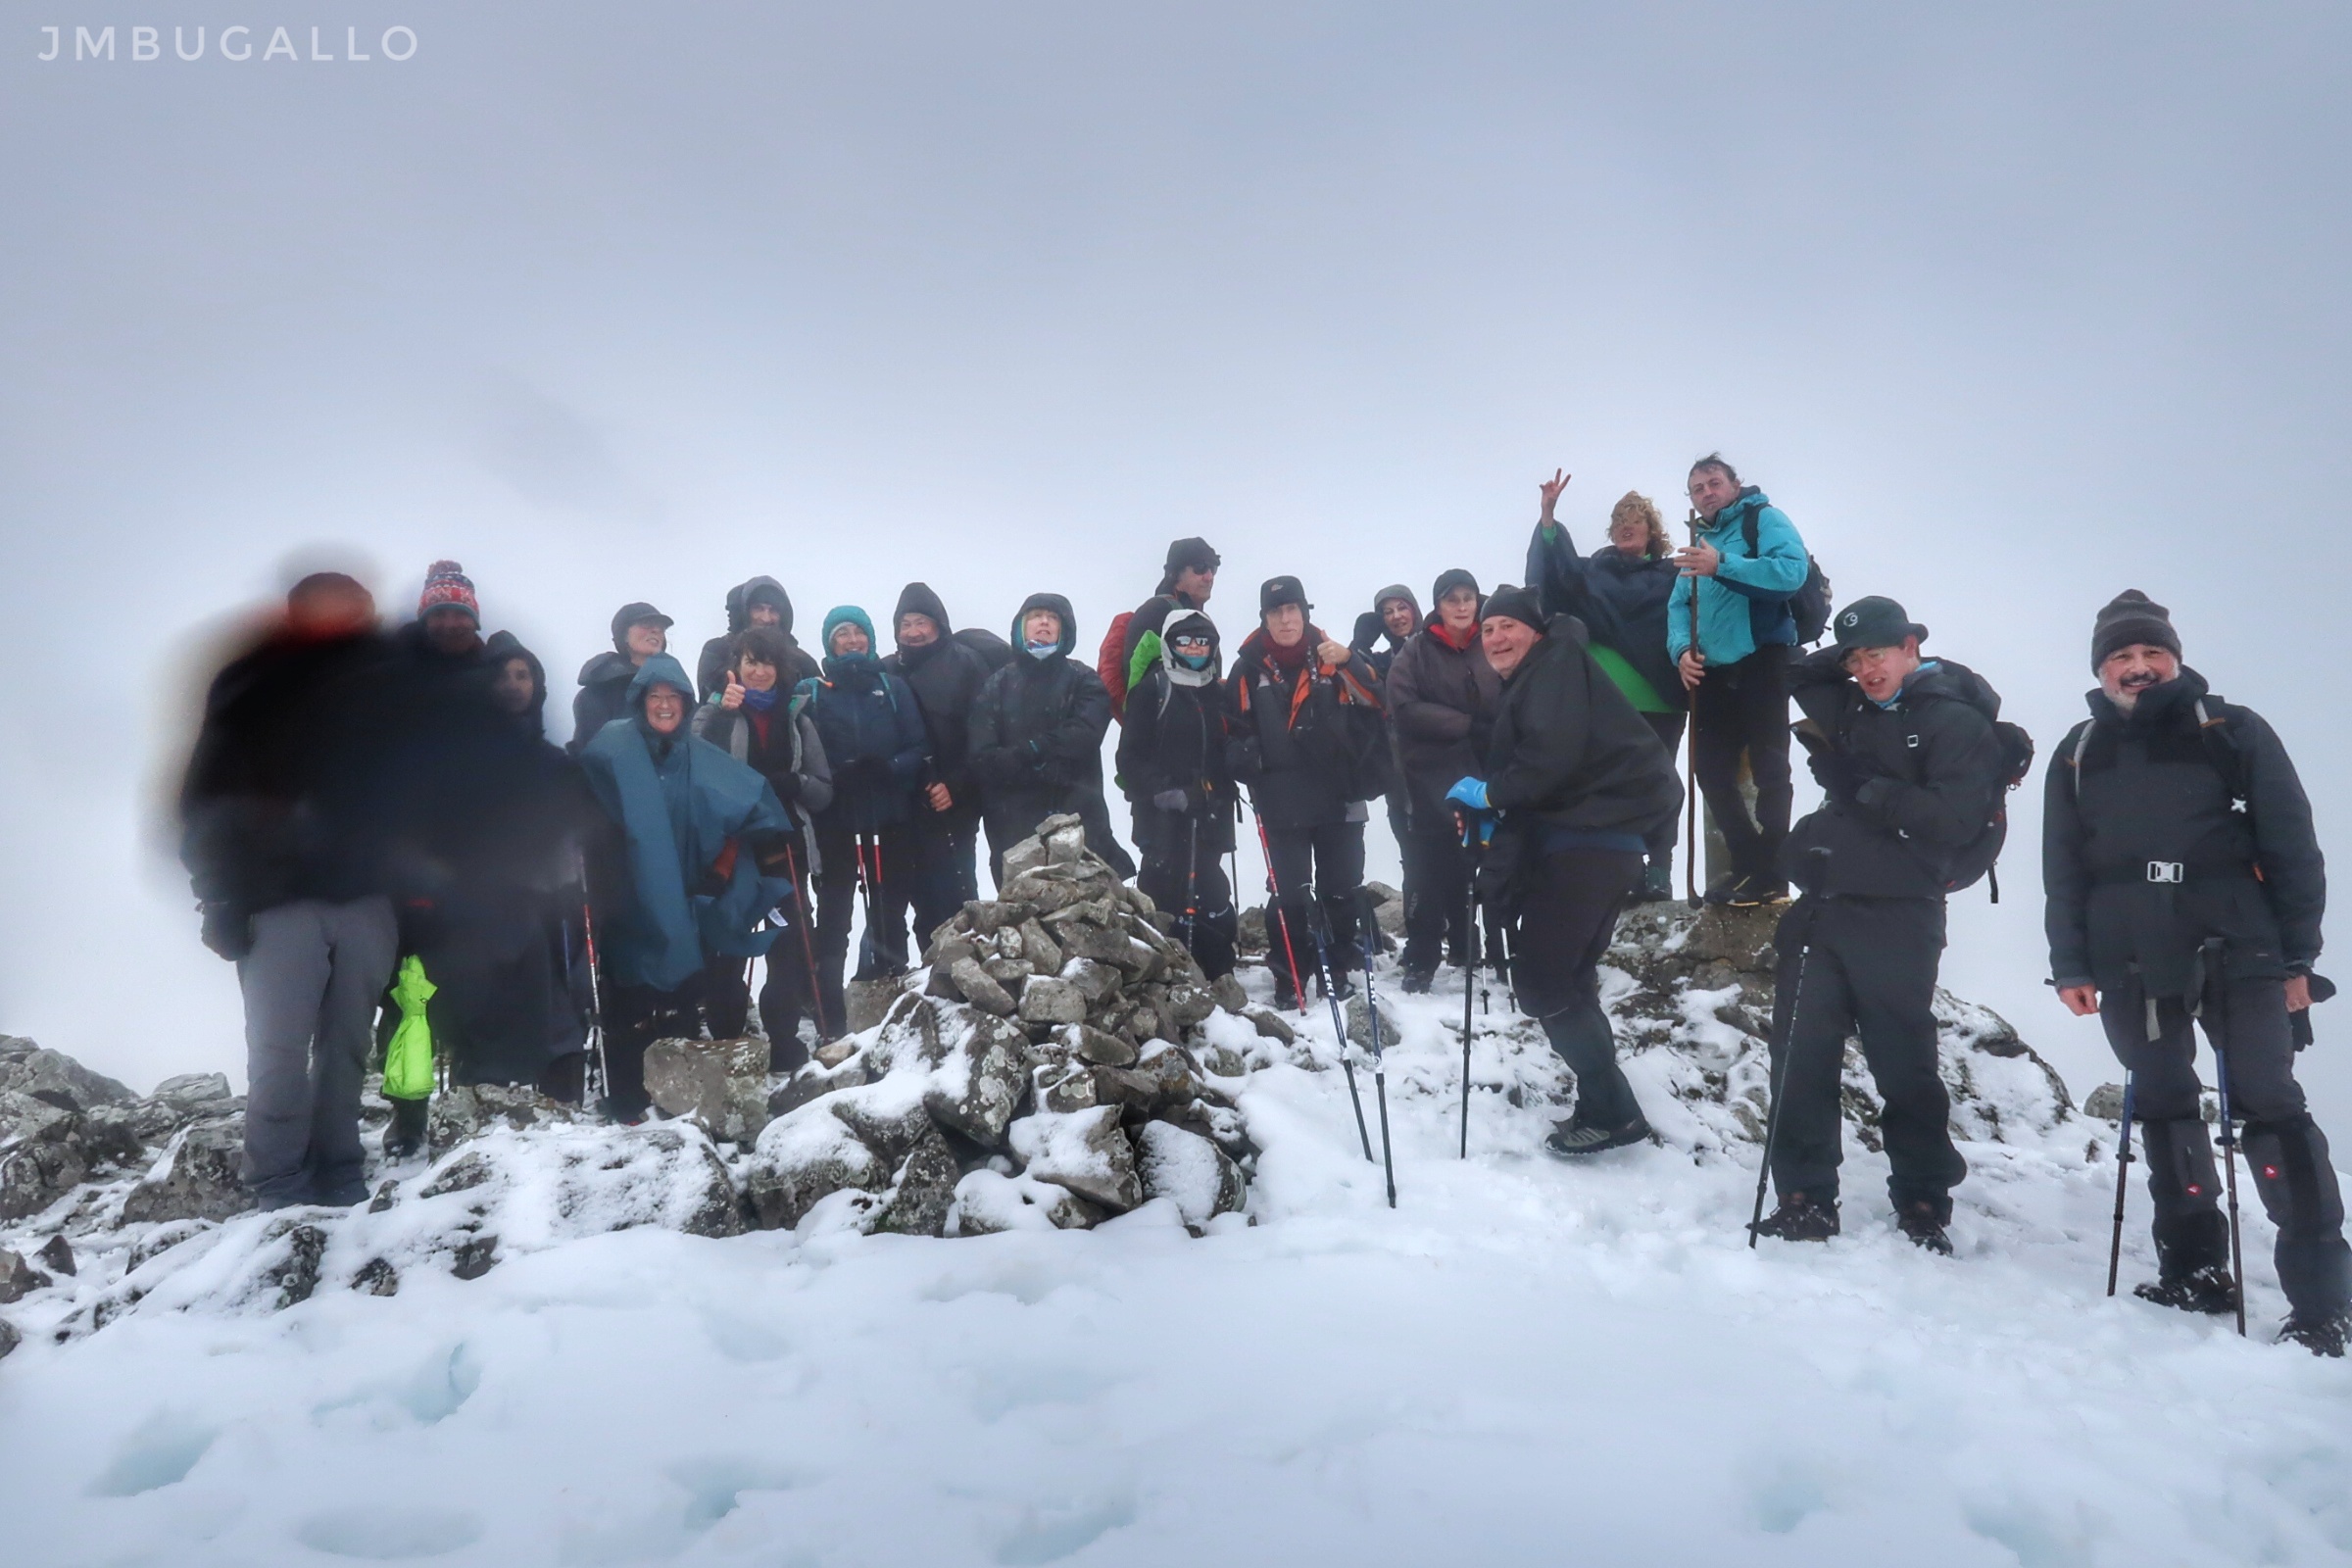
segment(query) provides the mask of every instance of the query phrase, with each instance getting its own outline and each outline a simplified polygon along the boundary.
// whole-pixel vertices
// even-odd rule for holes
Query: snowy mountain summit
[[[1252,997],[1271,989],[1262,969],[1208,982],[1159,911],[1090,852],[1076,818],[1054,818],[1007,856],[1001,897],[974,903],[932,937],[923,971],[862,990],[858,1005],[880,1017],[790,1077],[768,1079],[764,1042],[662,1041],[649,1055],[648,1081],[662,1115],[643,1126],[605,1126],[526,1090],[454,1088],[435,1100],[427,1162],[377,1171],[368,1206],[249,1213],[234,1177],[241,1103],[219,1075],[171,1080],[147,1099],[25,1041],[0,1049],[0,1216],[22,1326],[68,1341],[135,1310],[282,1310],[324,1289],[389,1296],[417,1268],[476,1279],[509,1257],[643,1225],[712,1238],[774,1230],[966,1237],[1015,1230],[1089,1230],[1116,1216],[1145,1215],[1200,1234],[1279,1217],[1251,1197],[1268,1142],[1318,1138],[1343,1154],[1357,1137],[1335,1025],[1344,1021],[1362,1098],[1368,1099],[1372,1010],[1361,998],[1280,1016]],[[1773,911],[1648,906],[1627,914],[1609,958],[1604,998],[1661,1143],[1698,1162],[1752,1163],[1766,1124]],[[2085,1132],[2059,1076],[1991,1012],[1939,994],[1943,1071],[1961,1139],[2097,1159],[2106,1129]],[[1574,1079],[1484,973],[1472,1005],[1468,1119],[1479,1151],[1522,1155],[1574,1102]],[[1381,1051],[1402,1132],[1462,1114],[1459,1000],[1399,994],[1377,973]],[[1842,1102],[1853,1143],[1875,1152],[1878,1102],[1851,1045]],[[1314,1122],[1292,1114],[1300,1102],[1324,1105]],[[1282,1106],[1262,1136],[1253,1109]],[[24,1256],[73,1259],[45,1273]]]

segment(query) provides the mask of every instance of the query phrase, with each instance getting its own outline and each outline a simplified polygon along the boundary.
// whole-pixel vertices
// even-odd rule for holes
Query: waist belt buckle
[[[2146,881],[2157,884],[2181,884],[2184,880],[2184,862],[2152,860],[2146,866]]]

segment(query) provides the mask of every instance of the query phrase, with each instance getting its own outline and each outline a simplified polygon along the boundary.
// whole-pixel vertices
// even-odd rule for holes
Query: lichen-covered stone
[[[242,1121],[199,1122],[176,1134],[148,1175],[126,1194],[120,1215],[124,1223],[186,1219],[224,1220],[253,1206],[253,1199],[241,1183]]]
[[[691,1120],[713,1140],[746,1144],[755,1141],[769,1119],[767,1082],[769,1043],[757,1038],[706,1041],[673,1038],[656,1041],[647,1050],[644,1065],[646,1087],[654,1104],[669,1115]]]

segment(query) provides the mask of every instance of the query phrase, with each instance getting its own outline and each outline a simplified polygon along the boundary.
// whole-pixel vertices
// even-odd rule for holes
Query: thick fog
[[[243,1062],[233,971],[205,952],[162,818],[209,638],[282,586],[290,554],[362,560],[387,611],[408,612],[429,560],[453,556],[478,583],[487,629],[513,628],[547,660],[559,715],[620,602],[652,599],[689,652],[720,628],[724,589],[759,571],[784,579],[808,627],[842,601],[885,612],[908,577],[939,587],[956,619],[1001,628],[1032,588],[1071,595],[1084,647],[1152,589],[1167,539],[1200,532],[1225,553],[1213,612],[1238,642],[1265,575],[1297,571],[1336,631],[1385,583],[1465,564],[1487,584],[1517,579],[1542,475],[1574,472],[1561,514],[1584,546],[1628,488],[1675,505],[1687,464],[1718,447],[1793,517],[1845,598],[1893,594],[2048,747],[2082,710],[2091,612],[2126,585],[2164,601],[2216,691],[2265,711],[2295,754],[2339,865],[2352,846],[2337,628],[2349,550],[2337,503],[2352,346],[2341,74],[2352,19],[2328,7],[646,5],[319,0],[272,9],[60,0],[12,10],[0,53],[0,572],[14,660],[0,690],[0,1022],[133,1082]],[[2115,1073],[2094,1027],[2066,1017],[2042,983],[2035,775],[2018,796],[1999,906],[1980,887],[1954,902],[1946,983],[1999,1008],[2083,1091]],[[2352,1000],[2323,1011],[2307,1073],[2324,1119],[2352,1112]],[[159,59],[133,59],[139,25],[160,26]]]

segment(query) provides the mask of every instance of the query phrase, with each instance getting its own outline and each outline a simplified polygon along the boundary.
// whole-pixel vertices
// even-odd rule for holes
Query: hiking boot
[[[2278,1343],[2297,1343],[2318,1356],[2340,1358],[2346,1354],[2348,1333],[2352,1333],[2352,1308],[2340,1308],[2330,1313],[2312,1315],[2297,1313],[2289,1316],[2279,1331]]]
[[[1343,1003],[1356,996],[1356,988],[1346,973],[1334,977],[1331,984],[1320,988],[1325,999],[1335,998]]]
[[[1703,895],[1703,902],[1709,905],[1727,906],[1733,903],[1734,892],[1746,880],[1741,873],[1726,873],[1710,881]]]
[[[1633,902],[1640,904],[1670,902],[1675,897],[1672,884],[1671,863],[1665,860],[1651,860],[1645,867],[1642,880],[1633,896]]]
[[[1274,1009],[1278,1012],[1288,1012],[1301,1009],[1300,998],[1297,988],[1278,979],[1274,992]]]
[[[1902,1206],[1896,1213],[1896,1222],[1899,1230],[1917,1247],[1940,1256],[1953,1256],[1955,1249],[1934,1204],[1926,1200],[1920,1200]]]
[[[1775,1211],[1753,1225],[1754,1235],[1789,1241],[1824,1242],[1839,1234],[1840,1226],[1838,1210],[1835,1201],[1826,1206],[1815,1202],[1800,1191],[1783,1195]]]
[[[1730,889],[1724,902],[1734,907],[1756,907],[1789,901],[1787,883],[1776,877],[1752,873],[1739,879]]]
[[[2228,1268],[2218,1263],[2201,1266],[2183,1275],[2137,1284],[2132,1290],[2135,1297],[2155,1304],[2191,1312],[2218,1315],[2233,1313],[2238,1306],[2238,1291]]]
[[[429,1101],[394,1099],[390,1101],[393,1116],[383,1135],[382,1157],[388,1163],[399,1163],[415,1157],[424,1149]]]
[[[1406,994],[1427,994],[1432,991],[1434,982],[1434,970],[1423,970],[1415,969],[1405,971],[1400,983],[1400,990]]]
[[[1652,1131],[1645,1119],[1638,1114],[1631,1122],[1613,1129],[1584,1124],[1572,1119],[1559,1123],[1544,1142],[1544,1148],[1555,1155],[1572,1158],[1592,1154],[1645,1141],[1652,1137]]]

